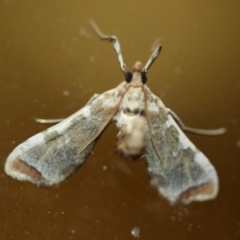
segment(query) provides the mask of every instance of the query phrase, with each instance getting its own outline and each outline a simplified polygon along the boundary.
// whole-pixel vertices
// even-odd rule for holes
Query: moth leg
[[[107,35],[103,34],[97,25],[92,18],[91,20],[90,18],[89,23],[95,33],[100,39],[105,40],[106,40],[112,43],[115,51],[116,52],[118,61],[120,65],[120,67],[124,74],[126,76],[129,71],[126,65],[123,61],[122,52],[121,54],[121,49],[119,41],[117,37],[113,35]]]
[[[183,130],[191,132],[196,134],[212,136],[224,134],[226,131],[226,129],[225,128],[215,129],[207,130],[209,129],[199,129],[186,126],[184,124],[181,120],[177,115],[176,113],[171,110],[172,109],[167,108],[169,114],[176,120],[178,124],[181,128]]]
[[[34,120],[38,123],[45,124],[53,124],[58,123],[64,120],[64,118],[60,119],[45,119],[37,118]]]
[[[53,124],[58,123],[64,120],[66,118],[56,119],[45,119],[37,118],[34,120],[38,123],[45,124]],[[91,102],[99,96],[101,95],[99,94],[94,94],[89,100],[86,105],[91,104]]]

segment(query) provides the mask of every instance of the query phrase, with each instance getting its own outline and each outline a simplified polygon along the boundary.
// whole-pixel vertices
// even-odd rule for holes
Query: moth
[[[186,130],[201,134],[216,135],[224,133],[226,129],[204,130],[186,127],[174,112],[167,108],[159,98],[150,91],[146,84],[147,80],[147,71],[158,56],[162,47],[160,43],[156,43],[151,55],[144,68],[140,62],[136,62],[131,73],[123,61],[120,45],[117,36],[104,35],[92,19],[90,23],[93,29],[100,39],[111,42],[116,52],[118,61],[125,78],[117,87],[101,94],[94,94],[84,107],[74,114],[55,125],[30,138],[15,148],[8,157],[5,164],[5,172],[13,178],[24,181],[28,181],[39,186],[53,186],[63,181],[75,172],[91,152],[101,133],[111,121],[115,121],[119,131],[117,138],[116,150],[124,157],[131,160],[145,156],[149,178],[151,185],[157,189],[160,194],[172,203],[180,203],[187,204],[193,201],[202,201],[215,198],[218,192],[218,177],[215,169],[204,154],[196,148],[192,142],[185,135],[182,130]],[[51,121],[38,120],[42,122],[55,122]]]

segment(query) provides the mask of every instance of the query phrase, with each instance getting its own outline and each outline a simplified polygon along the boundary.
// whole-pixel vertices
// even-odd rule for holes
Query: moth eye
[[[131,82],[132,78],[132,73],[131,72],[127,72],[125,76],[125,81],[129,83]]]
[[[145,73],[142,73],[141,75],[142,79],[142,83],[145,84],[147,81],[147,77]]]
[[[134,109],[133,111],[134,115],[138,115],[139,111],[139,109]]]
[[[141,116],[145,116],[145,114],[144,110],[140,110],[139,116],[140,115]]]
[[[131,111],[129,108],[125,108],[124,111],[124,113],[128,114],[132,112]]]

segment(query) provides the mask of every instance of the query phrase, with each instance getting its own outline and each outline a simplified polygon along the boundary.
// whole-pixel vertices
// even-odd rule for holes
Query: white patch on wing
[[[218,179],[217,174],[215,169],[211,164],[208,159],[203,153],[199,151],[195,154],[194,159],[206,172],[207,174],[208,172],[209,177],[213,182],[216,186],[217,188],[218,184]]]
[[[105,99],[102,105],[104,107],[109,107],[110,108],[115,106],[115,101],[112,100],[114,99],[109,98],[107,99]]]
[[[91,111],[90,106],[86,106],[83,110],[83,116],[87,118],[89,118],[91,115]]]
[[[163,131],[164,131],[172,125],[171,121],[169,120],[168,120],[161,126],[163,127]]]
[[[185,135],[185,134],[182,133],[184,132],[179,132],[179,137],[178,135],[179,139],[179,148],[184,150],[190,147],[191,149],[196,150],[195,144],[194,146],[193,143],[190,141],[189,140]]]
[[[178,151],[172,151],[173,156],[176,157],[178,153]]]
[[[66,133],[64,136],[63,134],[65,144],[67,145],[71,140]]]
[[[155,102],[149,102],[148,105],[148,110],[151,112],[159,112],[159,109]]]

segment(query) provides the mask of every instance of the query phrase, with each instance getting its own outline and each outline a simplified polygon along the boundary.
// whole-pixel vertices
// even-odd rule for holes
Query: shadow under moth
[[[60,183],[72,174],[85,160],[92,151],[98,137],[111,121],[115,121],[119,131],[117,138],[116,150],[124,157],[131,160],[145,156],[150,183],[167,199],[172,203],[189,203],[193,201],[202,201],[215,198],[218,192],[218,177],[215,169],[203,153],[197,149],[193,143],[186,137],[182,130],[185,130],[201,134],[216,135],[224,133],[226,129],[206,130],[196,129],[185,126],[174,112],[167,108],[159,98],[150,91],[146,84],[147,80],[146,74],[149,68],[158,56],[162,48],[159,42],[154,44],[152,53],[144,68],[140,62],[136,62],[131,73],[123,61],[119,42],[117,37],[103,34],[92,19],[90,23],[95,32],[101,39],[111,42],[117,54],[117,58],[121,69],[126,79],[115,88],[100,94],[95,94],[82,109],[57,124],[30,138],[15,148],[7,159],[5,166],[5,172],[14,178],[24,181],[29,181],[39,186],[51,186]],[[37,120],[41,122],[51,123],[55,120]]]

